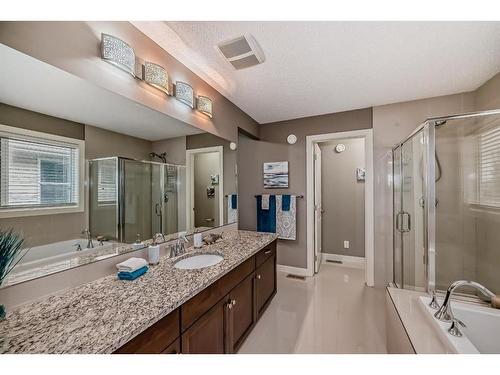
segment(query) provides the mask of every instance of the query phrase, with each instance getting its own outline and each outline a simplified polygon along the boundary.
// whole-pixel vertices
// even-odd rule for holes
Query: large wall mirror
[[[27,252],[1,286],[6,286],[146,247],[156,233],[162,233],[167,241],[182,235],[207,230],[238,222],[237,200],[236,151],[231,149],[229,141],[208,133],[96,86],[5,46],[1,45],[3,57],[0,87],[0,227],[2,231],[12,230],[24,238]],[[28,83],[37,81],[36,88]]]

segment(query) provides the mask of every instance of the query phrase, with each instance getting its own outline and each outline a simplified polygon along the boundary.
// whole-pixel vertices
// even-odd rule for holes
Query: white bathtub
[[[500,355],[500,310],[489,307],[454,301],[451,301],[453,314],[459,319],[466,324],[465,328],[460,326],[463,337],[456,337],[449,334],[448,329],[451,323],[437,320],[434,316],[435,310],[429,307],[430,297],[419,297],[420,305],[428,319],[437,331],[442,341],[452,352],[462,354],[495,353]],[[442,304],[442,300],[437,301]]]
[[[125,244],[105,241],[103,245],[99,245],[99,241],[93,240],[94,248],[86,248],[88,241],[85,239],[77,238],[72,240],[62,241],[45,245],[37,246],[30,248],[26,255],[21,260],[17,265],[14,272],[37,267],[85,255],[89,255],[95,252],[107,252]],[[82,250],[78,251],[76,245],[80,245]]]

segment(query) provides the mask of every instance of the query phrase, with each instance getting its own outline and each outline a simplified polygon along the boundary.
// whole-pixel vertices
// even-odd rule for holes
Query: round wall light
[[[288,135],[287,139],[287,143],[291,144],[292,145],[296,143],[297,141],[297,137],[293,134],[289,134],[291,135]]]
[[[344,149],[346,148],[344,144],[337,144],[335,147],[335,151],[338,153],[340,153],[346,150]]]
[[[230,145],[229,146],[232,151],[233,149],[233,151],[237,149],[237,146],[235,142],[230,142]]]

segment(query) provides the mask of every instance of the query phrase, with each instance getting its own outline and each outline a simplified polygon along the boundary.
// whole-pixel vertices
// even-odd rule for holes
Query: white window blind
[[[479,142],[479,154],[480,159],[479,166],[480,177],[479,184],[479,204],[489,206],[500,207],[500,127],[497,127],[480,135]]]
[[[97,197],[98,203],[103,204],[112,204],[116,203],[117,197],[117,162],[114,158],[110,160],[102,160],[98,161],[98,188]]]
[[[71,206],[77,206],[79,202],[79,159],[78,146],[76,145],[37,139],[18,139],[14,136],[0,136],[0,183],[1,209]]]

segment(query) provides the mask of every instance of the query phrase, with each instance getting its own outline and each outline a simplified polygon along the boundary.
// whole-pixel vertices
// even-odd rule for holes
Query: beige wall
[[[159,141],[152,142],[152,151],[158,154],[165,152],[167,153],[166,159],[168,163],[186,166],[186,136],[182,136],[178,137]],[[159,158],[154,160],[159,161]]]
[[[356,168],[365,168],[365,143],[363,138],[356,139],[345,139],[333,142],[327,142],[320,144],[322,165],[322,205],[324,212],[322,219],[322,252],[326,253],[361,257],[365,257],[365,226],[364,205],[365,183],[356,179]],[[340,153],[335,152],[334,147],[341,142],[347,147],[344,152]],[[350,241],[350,249],[344,249],[343,241]]]
[[[254,195],[263,193],[263,163],[273,161],[289,161],[289,188],[266,190],[269,194],[306,194],[306,163],[305,136],[311,135],[371,128],[372,120],[371,108],[292,120],[261,125],[260,132],[260,141],[241,135],[238,144],[238,167],[239,213],[239,227],[243,229],[256,230],[256,205]],[[306,198],[297,200],[297,239],[293,241],[280,240],[278,248],[278,263],[282,265],[305,268],[307,267],[306,236]],[[299,138],[296,144],[290,146],[286,141],[286,136],[293,133]]]
[[[0,22],[0,42],[6,45],[88,81],[92,83],[208,132],[235,141],[238,133],[237,125],[255,136],[258,132],[258,125],[255,121],[155,43],[145,35],[128,22],[107,22]],[[107,33],[122,39],[132,46],[137,56],[143,59],[154,62],[166,67],[172,79],[187,82],[192,86],[196,94],[208,96],[213,100],[214,108],[213,120],[172,98],[167,98],[156,89],[135,79],[128,74],[107,63],[100,58],[100,43],[101,33]]]
[[[87,160],[91,159],[116,156],[141,160],[150,160],[149,154],[152,148],[152,142],[100,128],[88,125],[85,125],[85,156]]]

